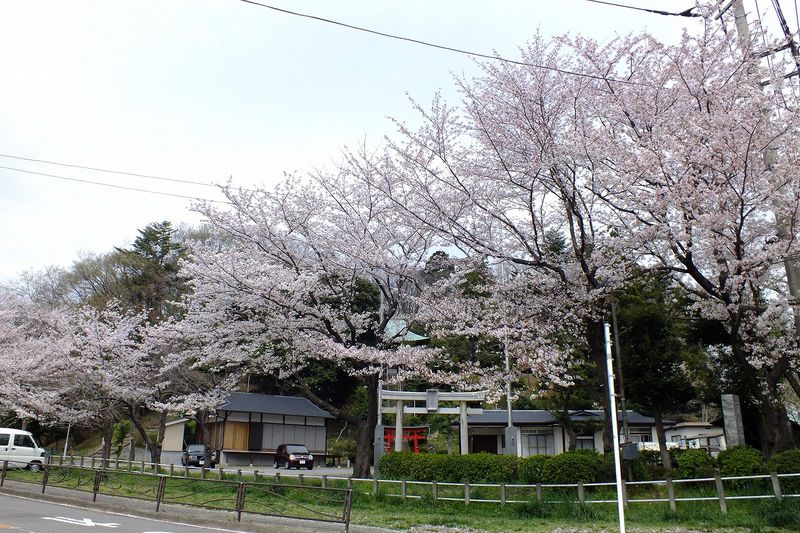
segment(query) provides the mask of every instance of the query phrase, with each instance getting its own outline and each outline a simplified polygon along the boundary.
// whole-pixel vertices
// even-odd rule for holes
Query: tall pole
[[[65,461],[67,455],[68,445],[71,427],[71,422],[69,422],[68,425],[65,441],[62,457]]]
[[[617,496],[618,516],[620,533],[625,533],[625,518],[621,469],[619,430],[618,426],[615,387],[610,335],[610,327],[608,323],[604,323],[604,327],[606,351],[606,355],[607,383],[609,396],[611,416],[611,422],[614,444],[613,448]]]
[[[800,303],[800,267],[797,260],[787,256],[783,261],[786,274],[787,284],[790,298],[794,303],[793,314],[795,330],[795,335],[800,339],[800,311],[797,307]],[[740,46],[744,54],[751,53],[751,36],[747,19],[747,15],[742,0],[733,0],[734,19]],[[790,221],[781,215],[776,215],[777,234],[780,239],[788,241],[792,238],[791,226]],[[774,166],[777,161],[777,149],[769,148],[764,151],[764,163],[768,169]],[[786,373],[790,383],[794,381],[793,388],[800,388],[797,375],[790,370]],[[795,42],[791,35],[787,35],[791,46]],[[792,46],[792,53],[795,53],[796,47]],[[794,55],[796,64],[799,59]],[[794,387],[795,383],[799,387]]]
[[[613,341],[616,359],[616,363],[620,392],[620,404],[622,419],[624,442],[629,442],[629,431],[623,374],[622,363],[618,330],[618,326],[616,308],[616,303],[612,301],[611,307],[612,315]]]

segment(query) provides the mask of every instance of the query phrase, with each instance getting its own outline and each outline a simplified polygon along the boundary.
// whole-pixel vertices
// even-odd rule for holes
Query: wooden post
[[[304,485],[304,474],[300,473],[301,474],[298,474],[299,483],[301,486]]]
[[[91,468],[94,469],[95,467],[95,459],[94,455],[91,459]]]
[[[537,502],[542,503],[543,501],[543,491],[542,484],[537,482],[536,487],[536,494]]]
[[[219,480],[224,480],[224,471],[223,467],[220,466],[218,469],[218,476]]]
[[[352,489],[353,485],[352,475],[347,478],[347,489]]]
[[[379,480],[377,477],[373,478],[373,496],[377,496],[379,492]],[[323,476],[323,484],[326,477],[327,476]]]
[[[115,470],[119,470],[119,457],[115,458]]]
[[[771,472],[770,475],[774,494],[776,500],[780,502],[783,498],[781,486],[780,481],[776,472]]]
[[[48,482],[50,465],[46,464],[44,467],[43,475],[42,480],[42,494],[44,494]]]
[[[436,480],[432,481],[432,499],[435,503],[436,502],[438,497],[438,486]]]
[[[169,471],[169,475],[170,477],[174,476],[174,467],[175,465],[171,463],[170,466]]]
[[[622,495],[624,508],[627,509],[628,507],[628,495],[626,482],[623,478],[621,481]]]
[[[327,475],[325,474],[324,473],[322,477],[321,484],[322,488],[326,488],[327,486]]]
[[[85,458],[86,457],[82,456],[80,458],[80,465],[79,465],[82,469],[84,466],[84,462]]]
[[[501,505],[505,505],[506,503],[506,487],[505,483],[501,483],[500,486],[500,497]]]
[[[165,476],[159,476],[159,481],[157,489],[156,498],[156,512],[159,512],[161,503],[162,502],[165,490],[166,478]]]
[[[675,492],[672,478],[667,476],[666,482],[670,511],[672,512],[676,512],[676,505]]]
[[[258,482],[259,478],[259,472],[256,468],[253,473],[254,481],[254,482]]]
[[[585,492],[584,488],[583,483],[582,481],[578,481],[577,486],[578,494],[578,498],[579,502],[581,505],[585,504]]]
[[[720,508],[721,514],[727,514],[727,505],[724,492],[723,485],[720,475],[719,471],[717,470],[714,475],[715,483],[719,501]]]
[[[92,501],[95,502],[96,500],[97,495],[99,491],[101,479],[101,474],[99,470],[94,470],[95,473],[93,487],[93,494]]]
[[[464,495],[465,505],[468,505],[470,502],[471,488],[469,482],[465,482],[464,485]]]
[[[184,477],[188,478],[189,476],[189,467],[188,465],[184,465]]]
[[[407,496],[407,482],[404,478],[401,482],[401,496],[404,501],[406,500]]]
[[[241,515],[244,509],[245,498],[246,494],[246,486],[243,482],[239,482],[238,487],[236,505],[237,521],[241,521]]]

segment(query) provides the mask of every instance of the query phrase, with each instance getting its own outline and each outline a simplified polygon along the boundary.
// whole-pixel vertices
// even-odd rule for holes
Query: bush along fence
[[[343,524],[346,532],[349,528],[353,488],[277,483],[254,480],[244,480],[240,472],[238,480],[227,479],[220,468],[220,478],[170,475],[175,473],[157,466],[150,471],[132,469],[112,468],[107,464],[101,466],[45,464],[41,469],[30,469],[27,464],[5,460],[0,475],[0,488],[7,480],[41,485],[43,495],[49,486],[92,493],[92,502],[97,500],[98,495],[125,497],[154,502],[157,513],[163,504],[177,504],[232,512],[240,522],[243,513],[249,514],[339,523]]]

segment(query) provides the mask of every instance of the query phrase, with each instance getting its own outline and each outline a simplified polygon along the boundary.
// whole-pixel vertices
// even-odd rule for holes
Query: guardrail
[[[272,516],[343,524],[345,532],[349,530],[352,495],[352,488],[323,487],[254,481],[209,479],[173,476],[158,472],[127,471],[108,468],[67,465],[47,464],[40,470],[29,470],[28,464],[6,460],[2,464],[0,475],[0,488],[9,480],[40,484],[43,495],[48,487],[56,487],[92,493],[92,502],[100,495],[125,497],[154,502],[157,513],[163,504],[177,504],[233,512],[240,522],[243,513],[266,516]]]

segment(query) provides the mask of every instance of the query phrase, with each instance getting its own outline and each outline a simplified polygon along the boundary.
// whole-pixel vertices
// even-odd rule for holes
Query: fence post
[[[223,480],[224,478],[224,471],[223,467],[220,466],[218,469],[218,476],[219,480]]]
[[[373,496],[377,496],[379,492],[379,481],[377,476],[373,478]],[[326,485],[326,480],[327,476],[323,476],[323,487],[327,486]]]
[[[301,474],[298,474],[299,481],[299,485],[304,485],[304,474],[300,473]]]
[[[93,494],[92,501],[96,503],[96,498],[100,488],[101,477],[101,473],[100,470],[95,470],[95,474],[93,486]]]
[[[85,458],[86,457],[82,456],[80,458],[80,465],[79,463],[80,468],[83,468],[84,466],[84,462]]]
[[[174,470],[175,466],[172,462],[170,465],[169,471],[169,475],[170,477],[174,476]]]
[[[344,529],[345,533],[347,533],[349,530],[352,500],[352,489],[348,489],[345,496],[345,502],[344,517],[343,515],[344,521]]]
[[[96,457],[92,456],[91,461],[91,468],[94,469],[95,467],[95,458]]]
[[[543,499],[543,493],[542,484],[537,482],[536,487],[536,494],[537,502],[542,503]]]
[[[244,506],[245,496],[246,490],[245,483],[239,481],[236,504],[237,521],[241,522],[241,517]]]
[[[280,480],[281,476],[280,472],[275,472],[275,483],[280,483]]]
[[[254,482],[258,482],[259,478],[259,471],[256,469],[254,469],[253,474]]]
[[[70,460],[69,462],[70,466],[74,466],[75,462],[74,460],[74,456],[72,455],[69,456]]]
[[[438,497],[438,485],[436,480],[432,481],[432,499],[435,503],[436,502]]]
[[[63,465],[64,457],[60,455],[58,456],[59,466]]]
[[[0,487],[2,487],[6,478],[8,469],[8,460],[3,460],[2,474],[0,474]]]
[[[156,498],[156,512],[159,512],[161,503],[164,495],[166,482],[166,477],[162,475],[159,476],[159,481],[157,489]]]
[[[127,462],[127,471],[132,471],[132,460],[129,459]]]
[[[464,497],[465,505],[467,505],[470,503],[471,489],[469,482],[465,482],[464,485]]]
[[[667,477],[666,481],[667,491],[669,502],[670,512],[676,512],[676,505],[675,492],[672,477]]]
[[[119,457],[115,458],[115,470],[119,470]]]
[[[500,487],[500,497],[501,505],[505,505],[506,503],[506,484],[501,482]]]
[[[237,475],[238,479],[242,480],[241,479],[242,475],[242,471],[241,469],[237,469]]]
[[[145,462],[146,461],[142,460],[140,469],[142,474],[146,473],[145,472]]]
[[[45,463],[44,467],[42,481],[42,494],[44,494],[48,482],[50,465]]]
[[[585,504],[585,493],[583,483],[582,481],[578,481],[577,486],[578,494],[578,498],[579,502],[581,505]]]
[[[727,505],[724,492],[722,480],[719,472],[717,469],[714,476],[717,493],[719,501],[720,508],[721,514],[727,514]]]
[[[621,481],[622,494],[623,504],[625,509],[629,508],[628,507],[628,494],[626,481],[623,478]]]
[[[407,496],[407,482],[404,478],[401,482],[401,496],[404,501],[406,500]]]
[[[771,472],[770,475],[774,494],[776,500],[780,502],[783,498],[780,480],[776,472]]]
[[[347,480],[347,489],[352,489],[353,485],[353,481],[352,476],[349,476]]]

